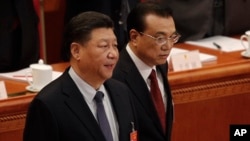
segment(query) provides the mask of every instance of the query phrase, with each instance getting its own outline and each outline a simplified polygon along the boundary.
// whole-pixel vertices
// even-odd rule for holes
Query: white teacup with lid
[[[243,48],[244,46],[246,50],[241,53],[241,55],[245,57],[250,58],[250,30],[248,32],[247,30],[243,36],[242,34],[240,38]],[[244,39],[246,39],[248,43],[248,45],[246,45],[243,43]]]
[[[29,86],[25,88],[30,91],[36,92],[40,91],[43,87],[52,81],[52,66],[50,65],[44,64],[43,60],[41,59],[40,59],[37,64],[31,64],[30,67],[31,70],[30,71],[26,73],[26,78],[29,84]],[[30,76],[31,74],[31,78]]]

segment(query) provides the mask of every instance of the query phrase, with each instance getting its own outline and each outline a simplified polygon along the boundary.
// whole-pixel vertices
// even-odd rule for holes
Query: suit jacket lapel
[[[65,100],[65,103],[69,108],[72,112],[82,123],[89,131],[90,134],[97,140],[103,140],[104,137],[95,118],[89,108],[82,95],[73,81],[70,77],[67,72],[63,74],[64,79],[63,84],[63,91],[68,97],[69,98]]]
[[[167,120],[167,128],[168,128],[167,130],[171,131],[173,118],[174,114],[173,108],[174,104],[173,106],[172,96],[169,84],[167,80],[168,79],[163,79],[164,88],[166,93],[167,93],[167,118],[166,116]],[[157,66],[157,67],[161,73],[163,77],[167,78],[167,68],[168,68],[167,64],[165,64],[163,65]],[[168,132],[169,135],[167,136],[170,136],[170,132]]]
[[[126,63],[122,65],[127,67],[126,68],[122,68],[125,73],[126,71],[126,75],[128,76],[125,77],[127,85],[129,86],[135,95],[137,99],[147,112],[151,118],[157,118],[155,113],[156,111],[154,110],[152,101],[150,97],[150,93],[147,87],[147,85],[143,79],[141,75],[126,50],[122,50],[124,51],[120,54],[123,55],[124,60],[130,60],[122,63]],[[157,120],[152,120],[155,121]]]
[[[121,72],[122,73],[124,73],[124,77],[121,77],[130,88],[137,99],[143,107],[147,113],[152,119],[152,121],[157,121],[159,121],[159,122],[155,122],[155,126],[156,125],[158,129],[162,131],[161,128],[160,121],[159,120],[157,120],[156,111],[153,107],[153,103],[151,99],[150,98],[150,93],[148,90],[147,86],[144,81],[134,63],[125,48],[120,53],[120,58],[119,62],[117,66]],[[173,111],[172,98],[169,86],[167,79],[163,79],[164,87],[165,90],[167,94],[167,112],[168,112],[167,116],[167,121],[168,121],[167,125],[168,131],[170,131],[172,125],[173,115]],[[167,71],[167,64],[163,64],[165,65],[161,65],[157,66],[157,69],[159,69],[162,75],[162,77],[166,77]],[[170,136],[170,132],[167,133],[169,133]]]
[[[127,108],[122,105],[121,101],[123,101],[121,96],[123,92],[122,92],[118,89],[115,88],[117,87],[113,87],[111,88],[112,85],[114,85],[110,83],[108,79],[104,84],[105,87],[110,97],[112,106],[114,110],[115,115],[117,119],[119,127],[119,131],[121,131],[121,130],[125,124],[123,123],[126,121],[127,121],[124,111],[125,111],[124,108]],[[120,134],[123,132],[119,132]]]

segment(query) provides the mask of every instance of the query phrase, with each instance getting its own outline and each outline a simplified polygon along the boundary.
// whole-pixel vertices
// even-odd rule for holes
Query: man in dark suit
[[[171,137],[171,131],[173,119],[173,109],[172,98],[166,74],[167,74],[168,70],[167,58],[174,43],[176,43],[180,36],[176,31],[171,9],[151,2],[144,2],[137,5],[128,16],[127,23],[127,30],[129,33],[129,41],[126,47],[120,53],[120,57],[112,77],[123,82],[130,88],[134,95],[135,104],[138,114],[139,129],[138,136],[140,141],[170,141]],[[155,108],[157,104],[155,104],[154,99],[151,93],[153,88],[151,87],[152,81],[149,77],[152,70],[157,71],[157,80],[161,94],[160,96],[162,100],[157,103],[163,103],[163,112],[158,112],[159,108]],[[162,117],[161,113],[163,113],[163,119]]]
[[[71,66],[57,79],[41,90],[32,102],[28,111],[24,133],[24,141],[74,141],[78,140],[85,141],[130,141],[130,135],[132,131],[136,130],[137,126],[135,118],[135,112],[131,98],[131,92],[126,86],[117,80],[109,79],[112,75],[113,70],[117,62],[118,58],[117,40],[113,30],[113,22],[109,17],[103,14],[95,12],[85,12],[73,18],[68,25],[65,33],[64,46],[63,51],[68,58]]]

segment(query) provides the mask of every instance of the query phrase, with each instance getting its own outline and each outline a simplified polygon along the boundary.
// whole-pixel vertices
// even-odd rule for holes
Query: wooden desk
[[[212,50],[204,49],[200,51],[202,52],[213,54],[218,56],[218,61],[210,64],[211,65],[206,65],[201,69],[179,72],[169,72],[169,79],[171,86],[175,104],[175,120],[173,128],[173,132],[172,141],[229,141],[229,124],[250,124],[250,114],[249,110],[250,106],[250,59],[245,59],[240,56],[240,52],[222,53]],[[182,46],[189,49],[196,49],[192,46],[179,44],[180,48]]]
[[[0,141],[22,141],[23,127],[24,129],[25,120],[28,107],[31,101],[35,95],[35,93],[28,92],[25,88],[28,84],[29,83],[23,82],[19,82],[11,80],[7,80],[3,79],[0,78],[0,80],[4,80],[9,98],[4,100],[0,100]],[[53,66],[53,70],[60,71],[64,71],[64,70],[68,65],[68,63],[61,63],[59,64],[54,64]]]
[[[249,110],[250,104],[250,59],[245,59],[240,56],[240,52],[227,53],[209,49],[201,48],[200,52],[212,54],[218,56],[218,60],[204,65],[204,67],[200,69],[191,70],[180,72],[169,72],[169,78],[175,105],[175,114],[172,141],[229,141],[229,124],[250,124],[250,114]],[[25,92],[19,96],[16,96],[0,101],[0,140],[10,140],[21,141],[25,118],[28,106],[35,94]],[[11,81],[6,81],[8,92],[11,96],[20,91],[25,91],[26,83],[19,83]],[[176,44],[177,47],[188,49],[190,50],[197,49],[197,47],[185,44]],[[53,65],[54,70],[63,71],[67,63]]]

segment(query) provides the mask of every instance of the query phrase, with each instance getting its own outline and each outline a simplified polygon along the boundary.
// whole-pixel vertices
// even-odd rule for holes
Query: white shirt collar
[[[129,45],[130,44],[127,44],[126,49],[131,58],[135,64],[137,68],[142,76],[145,82],[147,83],[148,78],[152,70],[153,69],[157,70],[156,69],[155,65],[153,68],[149,66],[143,62],[140,58],[137,57],[131,49]]]
[[[93,102],[94,98],[95,95],[97,91],[85,81],[78,76],[75,72],[72,67],[69,70],[69,74],[73,80],[76,84],[78,88],[83,95],[83,96],[87,103],[89,103]],[[105,89],[103,85],[101,85],[101,87],[99,89],[100,91],[105,92]]]

